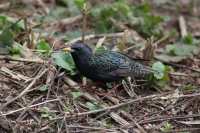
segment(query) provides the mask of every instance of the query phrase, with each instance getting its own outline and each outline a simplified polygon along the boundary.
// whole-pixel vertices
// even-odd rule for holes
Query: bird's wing
[[[106,52],[102,54],[94,56],[93,61],[90,61],[93,63],[91,68],[95,68],[93,69],[98,71],[97,72],[101,74],[106,74],[104,73],[111,75],[109,76],[124,77],[130,76],[133,77],[144,77],[152,73],[154,71],[149,68],[131,59],[125,55],[120,53],[109,51],[111,52]],[[97,62],[99,63],[96,63]]]
[[[129,58],[119,53],[113,52],[104,52],[106,53],[101,53],[103,54],[93,56],[93,57],[90,62],[91,68],[95,69],[93,70],[98,70],[98,73],[106,73],[112,76],[114,76],[125,77],[130,75],[130,63],[131,63]]]

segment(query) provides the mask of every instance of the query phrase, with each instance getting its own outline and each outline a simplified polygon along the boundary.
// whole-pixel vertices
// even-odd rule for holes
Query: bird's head
[[[87,56],[92,54],[92,50],[87,44],[81,43],[75,43],[70,46],[63,49],[63,51],[67,52],[71,52],[72,56],[85,56],[83,55]]]

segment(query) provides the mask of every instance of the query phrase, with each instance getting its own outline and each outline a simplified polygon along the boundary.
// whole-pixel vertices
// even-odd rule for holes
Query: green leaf
[[[14,40],[14,36],[11,30],[10,29],[7,29],[3,30],[3,31],[0,35],[0,44],[6,46],[11,46]]]
[[[41,117],[44,118],[48,118],[49,116],[49,114],[41,114]]]
[[[188,44],[192,45],[193,43],[193,36],[190,34],[189,34],[183,38],[183,42],[186,44]]]
[[[95,47],[95,51],[94,49],[95,53],[96,54],[100,54],[106,51],[107,50],[105,46],[98,46],[100,47]]]
[[[176,49],[175,45],[167,45],[166,48],[166,52],[170,54],[171,55],[175,55],[175,47]]]
[[[25,25],[23,20],[19,20],[15,18],[7,16],[6,15],[6,20],[11,23],[13,24],[14,28],[16,28],[16,30],[23,29],[25,29]]]
[[[86,4],[85,0],[74,0],[74,1],[76,5],[79,9],[83,9],[84,7],[85,2]]]
[[[120,1],[115,3],[114,2],[113,9],[116,13],[117,12],[120,10],[119,14],[120,13],[121,13],[126,16],[131,12],[130,6],[124,1]]]
[[[75,65],[70,53],[58,52],[60,53],[54,53],[51,55],[53,59],[53,60],[55,63],[57,65],[71,72],[69,73],[72,75],[76,74],[75,73],[74,69],[75,71]]]
[[[82,93],[78,91],[76,92],[71,92],[73,99],[75,99],[83,95],[82,94]]]
[[[25,29],[24,26],[24,21],[22,20],[18,20],[14,18],[8,16],[0,15],[0,29],[3,29],[10,28],[16,31],[19,31],[21,29]]]
[[[137,16],[141,16],[150,12],[151,10],[151,6],[146,2],[134,8],[134,14]]]
[[[47,118],[51,120],[54,118],[55,118],[56,115],[53,111],[52,113],[48,107],[42,107],[41,109],[40,107],[41,115],[42,118]]]
[[[40,111],[44,113],[49,113],[50,111],[51,110],[47,107],[42,107],[41,106]]]
[[[66,36],[65,40],[71,40],[75,38],[80,37],[82,35],[81,30],[77,29],[79,30],[73,31],[68,32],[65,34]]]
[[[88,110],[94,110],[99,109],[98,105],[96,103],[86,102],[86,106],[90,109]]]
[[[189,91],[193,91],[199,87],[192,85],[194,84],[189,84],[184,86],[183,85],[183,90]]]
[[[178,44],[168,45],[166,47],[166,52],[171,55],[182,56],[190,56],[194,54],[198,54],[200,51],[198,47],[199,46],[193,45],[188,45],[177,43]]]
[[[44,85],[40,87],[39,86],[39,90],[43,92],[48,90],[48,85]]]
[[[160,62],[155,62],[152,67],[152,69],[156,71],[154,74],[154,77],[157,79],[162,79],[165,75],[165,69],[166,71],[165,65]]]
[[[167,122],[163,125],[164,126],[159,129],[163,132],[168,132],[172,130],[173,129],[173,125],[168,122]]]
[[[20,49],[15,47],[13,47],[9,49],[10,54],[15,55],[20,55]]]
[[[49,53],[51,49],[49,45],[45,40],[42,40],[38,42],[37,46],[37,50],[41,50],[43,52],[40,52],[45,54],[46,52],[48,54]]]
[[[24,51],[24,47],[20,44],[14,41],[12,47],[9,47],[9,50],[10,54],[17,56],[18,56],[22,55],[20,54],[26,52]]]

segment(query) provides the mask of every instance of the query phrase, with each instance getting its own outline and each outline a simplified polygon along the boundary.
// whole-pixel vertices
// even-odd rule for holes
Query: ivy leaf
[[[41,112],[45,112],[46,113],[50,112],[50,109],[47,107],[41,107],[40,110]]]
[[[43,51],[40,53],[49,53],[51,49],[49,45],[45,40],[43,40],[39,41],[39,43],[37,45],[37,49]]]
[[[8,16],[2,15],[0,15],[0,29],[10,28],[14,31],[19,31],[23,29],[25,29],[24,22],[23,20],[18,20],[14,18]]]
[[[195,54],[197,54],[199,51],[198,46],[192,45],[186,45],[178,43],[179,44],[167,45],[166,48],[166,52],[172,55],[181,56],[189,56]]]
[[[166,48],[166,52],[170,54],[171,55],[175,55],[175,45],[167,45]]]
[[[40,87],[39,86],[39,90],[43,92],[48,90],[48,85],[44,85]]]
[[[157,79],[162,79],[165,75],[165,69],[166,71],[165,65],[160,62],[155,62],[152,67],[152,69],[156,71],[154,74],[154,77]]]
[[[20,56],[23,50],[23,49],[22,45],[14,41],[12,47],[9,47],[9,51],[11,55]]]
[[[73,99],[75,99],[83,95],[82,94],[82,93],[78,91],[76,92],[71,92]]]
[[[97,104],[96,103],[86,102],[86,106],[88,107],[90,111],[93,110],[95,110],[99,108]]]
[[[75,65],[70,53],[58,52],[60,53],[53,53],[52,55],[53,61],[54,61],[56,65],[60,66],[60,67],[65,69],[71,72],[69,73],[72,75],[76,74],[75,73],[74,69],[75,71]]]

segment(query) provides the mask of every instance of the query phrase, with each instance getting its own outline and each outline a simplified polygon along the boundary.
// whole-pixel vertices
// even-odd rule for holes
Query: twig
[[[60,100],[57,98],[55,99],[49,100],[36,104],[25,107],[17,109],[17,110],[10,111],[6,113],[0,114],[0,116],[5,116],[13,114],[24,110],[27,108],[30,108],[28,109],[35,107],[48,103],[58,101]]]
[[[118,129],[109,129],[98,127],[82,126],[80,125],[65,125],[69,128],[81,128],[93,130],[99,130],[108,131],[113,132],[111,131],[115,131]]]
[[[1,67],[0,70],[1,71],[9,75],[15,80],[20,80],[18,81],[23,80],[26,82],[31,80],[31,78],[21,74],[13,71],[9,69],[6,67]]]
[[[120,32],[118,33],[101,34],[97,34],[99,35],[92,34],[85,36],[86,37],[83,39],[88,40],[95,38],[99,38],[104,37],[104,36],[108,38],[109,37],[122,37],[124,34],[124,32]],[[74,43],[82,40],[82,37],[77,37],[79,38],[76,38],[64,44],[69,45],[70,45]]]
[[[42,73],[39,72],[39,75],[35,77],[32,81],[19,95],[14,98],[10,100],[6,103],[1,106],[0,109],[1,110],[5,107],[11,103],[15,101],[19,98],[26,94],[31,87],[35,84],[38,79],[44,75],[47,71],[47,69],[44,70],[40,72]]]
[[[184,119],[189,118],[193,118],[200,117],[200,114],[191,114],[193,115],[189,115],[177,116],[173,116],[165,117],[161,116],[163,117],[152,118],[140,121],[141,122],[137,122],[140,124],[144,124],[156,122],[164,121],[171,120]]]
[[[200,128],[184,128],[180,129],[177,129],[173,130],[165,131],[165,133],[176,133],[180,132],[181,133],[185,132],[194,133],[196,132],[197,133],[197,130],[199,133],[200,129]]]
[[[85,33],[87,29],[87,4],[84,4],[82,11],[83,20],[82,25],[82,41],[84,44],[85,40]]]
[[[160,46],[159,44],[160,44],[165,41],[170,37],[170,34],[167,34],[165,35],[160,39],[153,43]]]
[[[29,106],[30,106],[35,102],[42,98],[42,96],[41,96],[37,98],[32,101],[28,104],[26,105],[28,106],[22,108],[25,108],[21,113],[16,120],[17,121],[21,120],[21,118],[26,112],[27,111],[29,110]]]
[[[81,15],[77,15],[77,16],[63,19],[53,23],[50,25],[56,25],[60,23],[65,25],[69,25],[75,23],[75,22],[80,20],[84,17]]]
[[[58,74],[58,70],[57,72],[56,69],[54,66],[50,65],[48,69],[47,77],[46,84],[48,88],[48,91],[46,97],[46,101],[48,99],[52,88],[52,86],[54,83],[55,79]]]
[[[0,4],[0,10],[7,10],[11,4],[9,3],[11,2],[8,2]]]
[[[191,77],[195,77],[192,75],[183,73],[175,72],[171,72],[168,74],[175,76],[180,76]]]
[[[183,16],[180,16],[179,19],[179,24],[181,35],[182,38],[186,36],[187,36],[188,32],[187,34],[187,28],[185,20]]]
[[[120,113],[128,119],[132,121],[135,126],[136,124],[136,126],[140,131],[142,133],[147,133],[142,126],[141,126],[134,120],[130,114],[124,111],[120,111]],[[127,126],[126,124],[125,127]]]
[[[38,60],[32,59],[18,58],[13,57],[9,56],[0,56],[0,60],[11,61],[24,62],[31,63],[35,63],[44,64],[47,62],[43,60],[40,60],[36,59]]]
[[[64,78],[64,82],[69,85],[69,86],[74,88],[76,90],[80,88],[81,87],[77,84],[79,83],[77,83],[68,77],[65,76]]]
[[[123,126],[126,126],[130,124],[130,123],[121,117],[117,114],[113,112],[111,112],[110,115],[110,117],[116,121],[118,123]]]
[[[96,45],[96,48],[101,47],[104,42],[106,38],[105,35],[104,37],[99,39]]]
[[[37,0],[38,4],[42,7],[45,13],[46,14],[47,14],[51,11],[49,9],[42,0]]]

